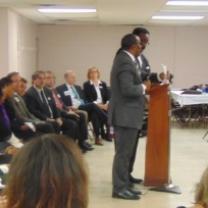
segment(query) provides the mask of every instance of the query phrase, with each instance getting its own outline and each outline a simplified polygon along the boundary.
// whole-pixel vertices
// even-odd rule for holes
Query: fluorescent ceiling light
[[[152,19],[157,20],[200,20],[204,18],[204,16],[164,16],[166,15],[161,16],[157,15],[159,16],[153,16]]]
[[[45,7],[43,8],[39,8],[38,11],[42,13],[95,13],[96,11],[97,10],[92,8],[90,9],[83,9],[67,8],[56,8],[52,7],[54,8],[49,7],[45,8]]]
[[[167,5],[174,6],[208,6],[208,1],[189,1],[191,0],[183,1],[176,1],[172,0],[174,1],[169,1],[165,4]]]

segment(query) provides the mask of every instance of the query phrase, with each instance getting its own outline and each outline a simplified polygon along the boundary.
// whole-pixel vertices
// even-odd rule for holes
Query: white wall
[[[0,77],[5,75],[8,71],[9,67],[8,62],[8,28],[8,12],[6,8],[0,8]]]
[[[37,68],[37,25],[33,22],[9,9],[5,8],[0,10],[0,66],[1,70],[0,71],[0,76],[3,76],[12,71],[17,71],[21,74],[28,79],[30,79],[31,75]]]
[[[70,69],[76,70],[78,81],[80,83],[86,80],[86,73],[88,68],[92,66],[98,66],[101,70],[104,81],[109,79],[109,72],[111,68],[113,57],[116,51],[119,46],[119,40],[122,34],[126,33],[127,29],[126,27],[117,27],[83,26],[57,26],[40,26],[38,31],[39,37],[39,63],[38,68],[41,70],[52,70],[56,73],[58,83],[62,82],[63,78],[63,74],[65,70]]]
[[[86,72],[89,67],[94,65],[99,67],[101,70],[103,80],[109,81],[109,75],[114,55],[120,44],[120,40],[123,35],[132,31],[133,27],[131,26],[101,26],[89,25],[81,26],[53,25],[41,25],[38,30],[39,40],[39,45],[38,68],[41,70],[50,70],[54,71],[57,77],[57,82],[59,83],[63,82],[63,74],[65,70],[70,69],[76,70],[78,83],[82,83],[86,78]],[[202,83],[207,83],[208,71],[206,68],[208,64],[207,52],[208,44],[206,40],[208,36],[208,27],[199,26],[201,27],[182,26],[178,27],[170,26],[153,26],[148,27],[151,33],[150,44],[145,52],[152,66],[152,71],[160,71],[162,63],[167,65],[170,71],[174,73],[174,87],[187,87],[193,84]]]
[[[17,46],[18,40],[18,15],[15,13],[9,10],[8,11],[8,46],[9,49],[8,53],[8,57],[9,63],[8,61],[9,66],[8,71],[10,72],[14,71],[18,71],[18,44]]]

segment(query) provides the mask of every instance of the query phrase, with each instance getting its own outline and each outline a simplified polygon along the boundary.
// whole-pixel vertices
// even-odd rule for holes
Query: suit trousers
[[[129,177],[133,171],[133,169],[136,158],[137,151],[139,142],[139,132],[141,131],[138,131],[138,133],[134,147],[133,152],[133,153],[130,159],[129,170]]]
[[[88,138],[88,116],[87,112],[80,110],[78,110],[78,112],[79,118],[77,118],[73,115],[68,114],[63,116],[66,119],[68,119],[74,122],[73,123],[71,126],[73,127],[74,131],[74,135],[72,135],[70,136],[74,138],[79,140],[78,141],[78,142],[80,146],[85,143]]]
[[[68,118],[62,118],[63,124],[61,127],[61,129],[63,132],[63,134],[74,140],[78,139],[79,138],[78,131],[79,131],[78,128],[78,123],[77,125],[76,121],[73,120]]]
[[[130,161],[134,152],[134,150],[136,143],[138,133],[138,129],[134,128],[130,128],[114,126],[115,136],[115,152],[113,164],[113,193],[117,193],[124,190],[128,188],[130,184],[129,177],[129,171]]]
[[[48,133],[53,133],[55,132],[54,128],[55,130],[55,124],[54,124],[51,122],[44,122],[46,123],[41,123],[35,124],[36,130],[36,132],[34,132],[30,129],[25,130],[21,130],[20,127],[18,128],[13,129],[15,136],[16,136],[21,139],[25,142],[29,141],[32,138],[36,136]]]
[[[93,126],[94,134],[95,132],[95,137],[98,138],[100,134],[100,130],[102,125],[102,123],[107,123],[107,114],[105,113],[100,109],[99,108],[96,104],[92,103],[86,103],[88,104],[81,105],[79,106],[79,110],[87,111],[89,116],[90,121],[91,120]]]

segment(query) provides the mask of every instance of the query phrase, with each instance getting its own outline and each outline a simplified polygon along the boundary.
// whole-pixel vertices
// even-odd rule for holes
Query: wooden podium
[[[181,193],[178,187],[174,186],[170,183],[169,168],[170,164],[170,119],[169,115],[170,110],[169,85],[157,85],[152,87],[149,93],[150,95],[149,107],[148,122],[148,129],[146,149],[145,173],[144,182],[144,186],[152,186],[157,187],[151,190],[159,191],[175,193]]]

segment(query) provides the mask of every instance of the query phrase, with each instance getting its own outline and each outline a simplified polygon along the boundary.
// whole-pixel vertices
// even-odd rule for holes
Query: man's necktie
[[[53,98],[54,98],[56,106],[58,109],[63,109],[63,103],[59,97],[57,95],[55,89],[52,89]]]
[[[46,101],[46,97],[43,90],[40,91],[41,98],[43,103],[47,106],[50,113],[50,117],[53,118],[53,112],[47,100]]]
[[[80,97],[77,91],[74,86],[71,86],[71,88],[73,92],[76,99],[80,100]]]
[[[40,93],[42,101],[44,104],[48,105],[48,103],[45,97],[43,90],[41,90]]]

